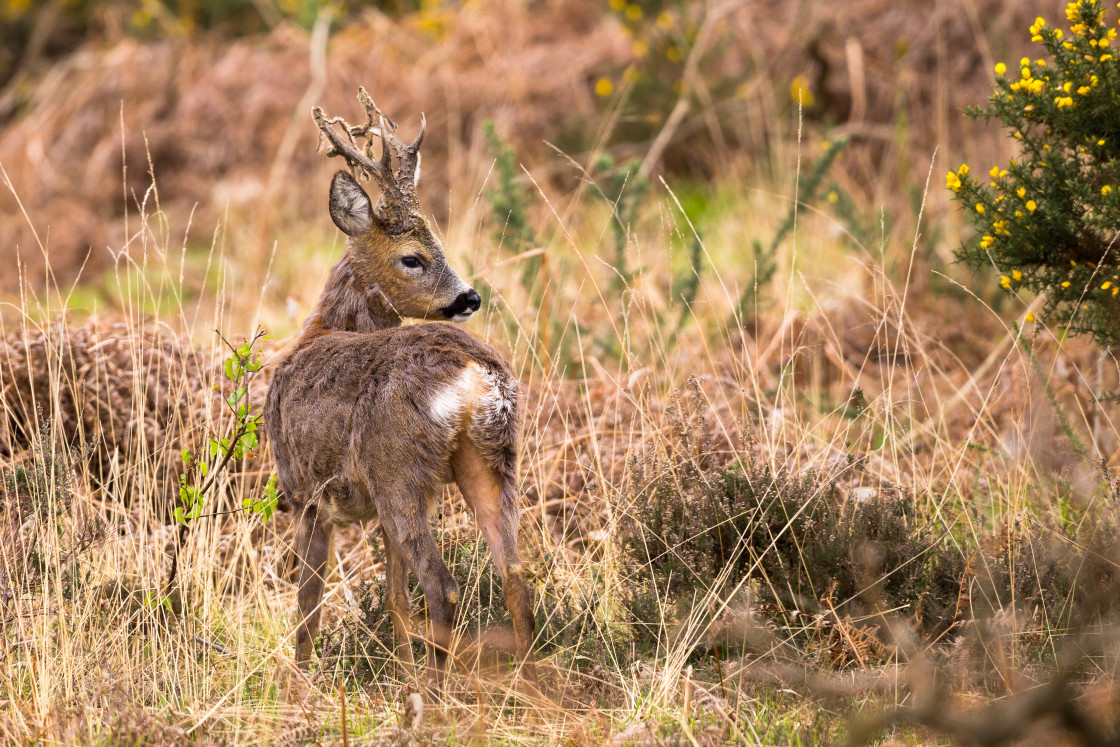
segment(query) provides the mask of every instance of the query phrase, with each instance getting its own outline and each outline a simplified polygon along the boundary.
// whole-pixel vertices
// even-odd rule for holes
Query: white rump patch
[[[432,417],[438,422],[449,425],[462,411],[467,399],[467,395],[474,387],[478,377],[478,366],[472,365],[464,369],[455,380],[444,387],[432,400],[429,407]]]
[[[442,424],[458,426],[465,408],[469,408],[482,423],[495,423],[503,421],[512,415],[516,399],[516,391],[507,391],[508,385],[498,374],[485,370],[476,363],[471,363],[451,382],[443,387],[430,401],[429,410],[433,419]]]

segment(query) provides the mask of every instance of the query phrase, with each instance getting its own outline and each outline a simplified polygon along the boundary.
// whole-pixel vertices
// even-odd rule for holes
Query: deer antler
[[[420,156],[419,149],[425,135],[426,119],[422,112],[419,131],[412,143],[407,146],[396,134],[397,124],[381,111],[364,87],[359,87],[358,98],[366,113],[367,121],[362,125],[351,125],[341,117],[327,118],[320,106],[313,107],[312,117],[320,133],[320,145],[324,136],[330,145],[325,154],[329,157],[340,156],[344,158],[352,174],[375,181],[382,192],[374,211],[393,233],[405,231],[422,220],[416,190],[420,174]],[[381,141],[381,155],[379,159],[373,158],[373,143],[376,138]],[[393,168],[392,162],[395,155],[397,168]],[[341,125],[341,134],[337,125]]]

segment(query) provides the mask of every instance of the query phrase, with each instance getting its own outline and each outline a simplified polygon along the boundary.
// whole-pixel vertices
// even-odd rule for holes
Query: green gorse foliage
[[[829,142],[820,158],[812,164],[806,176],[799,181],[797,199],[791,205],[789,210],[773,236],[768,246],[764,247],[760,241],[752,239],[752,247],[754,266],[754,276],[742,292],[737,307],[736,314],[740,319],[754,306],[762,290],[768,285],[775,275],[777,268],[776,256],[780,246],[796,225],[799,208],[814,201],[825,182],[825,178],[833,165],[848,145],[848,138],[838,138]]]
[[[1001,63],[996,66],[997,86],[985,108],[971,108],[967,113],[971,118],[996,119],[1021,146],[1021,154],[1004,167],[992,166],[987,179],[979,178],[966,163],[948,174],[945,180],[980,235],[979,241],[961,246],[957,258],[977,268],[992,268],[999,274],[1001,286],[1009,292],[1042,295],[1041,320],[1071,334],[1088,334],[1106,348],[1120,343],[1120,265],[1115,244],[1120,221],[1120,58],[1112,46],[1118,30],[1108,25],[1102,3],[1097,0],[1082,0],[1067,4],[1068,31],[1052,27],[1040,16],[1030,28],[1031,39],[1045,48],[1045,56],[1035,60],[1023,57],[1016,68]]]
[[[641,159],[632,159],[622,164],[617,164],[611,155],[603,153],[593,163],[593,170],[600,175],[596,185],[599,194],[612,209],[611,236],[614,259],[613,265],[616,272],[615,281],[616,291],[624,291],[634,274],[629,265],[627,253],[631,227],[637,220],[640,209],[650,189],[649,181],[639,173]]]
[[[515,150],[498,134],[494,120],[487,120],[484,124],[484,133],[494,159],[494,170],[497,178],[495,186],[486,190],[484,194],[495,220],[494,240],[515,254],[533,247],[536,242],[534,233],[529,223],[528,212],[530,201],[519,173]],[[526,265],[526,273],[530,268],[531,263]]]

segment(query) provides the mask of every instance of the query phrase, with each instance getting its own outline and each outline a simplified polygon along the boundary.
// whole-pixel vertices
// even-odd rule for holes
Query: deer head
[[[364,88],[359,88],[358,98],[366,112],[366,124],[354,126],[339,117],[327,119],[320,107],[313,108],[312,115],[322,138],[328,142],[327,157],[342,156],[350,170],[336,172],[331,184],[329,207],[334,224],[348,236],[348,248],[355,273],[368,292],[379,293],[394,312],[402,317],[464,321],[482,305],[480,295],[466,284],[448,264],[441,245],[421,213],[416,190],[420,174],[420,148],[427,126],[422,113],[419,131],[412,143],[407,145],[396,135],[397,125],[380,110]],[[373,180],[381,192],[375,205],[355,177]],[[380,142],[380,158],[374,159],[374,141]]]

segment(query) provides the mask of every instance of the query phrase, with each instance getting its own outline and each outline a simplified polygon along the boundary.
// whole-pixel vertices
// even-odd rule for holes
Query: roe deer
[[[265,419],[282,488],[293,504],[297,515],[296,550],[300,564],[296,658],[306,668],[319,627],[319,612],[333,527],[379,518],[386,564],[386,606],[393,621],[398,655],[412,666],[408,571],[418,576],[430,615],[429,677],[436,688],[442,683],[459,589],[443,560],[427,521],[438,499],[440,483],[457,482],[489,546],[495,570],[501,577],[523,671],[531,683],[537,679],[530,651],[534,633],[532,602],[517,544],[519,508],[517,481],[522,405],[516,377],[498,352],[453,324],[434,323],[400,326],[403,318],[464,321],[480,308],[481,297],[452,270],[420,210],[416,192],[425,120],[410,146],[396,137],[396,125],[383,114],[363,88],[358,91],[368,121],[353,127],[340,118],[327,119],[317,106],[312,115],[331,156],[342,156],[353,173],[374,180],[382,192],[375,206],[351,173],[338,171],[331,182],[329,208],[334,223],[348,236],[344,255],[332,269],[327,285],[292,352],[277,366],[267,397]],[[373,159],[373,139],[381,141],[381,159]]]

